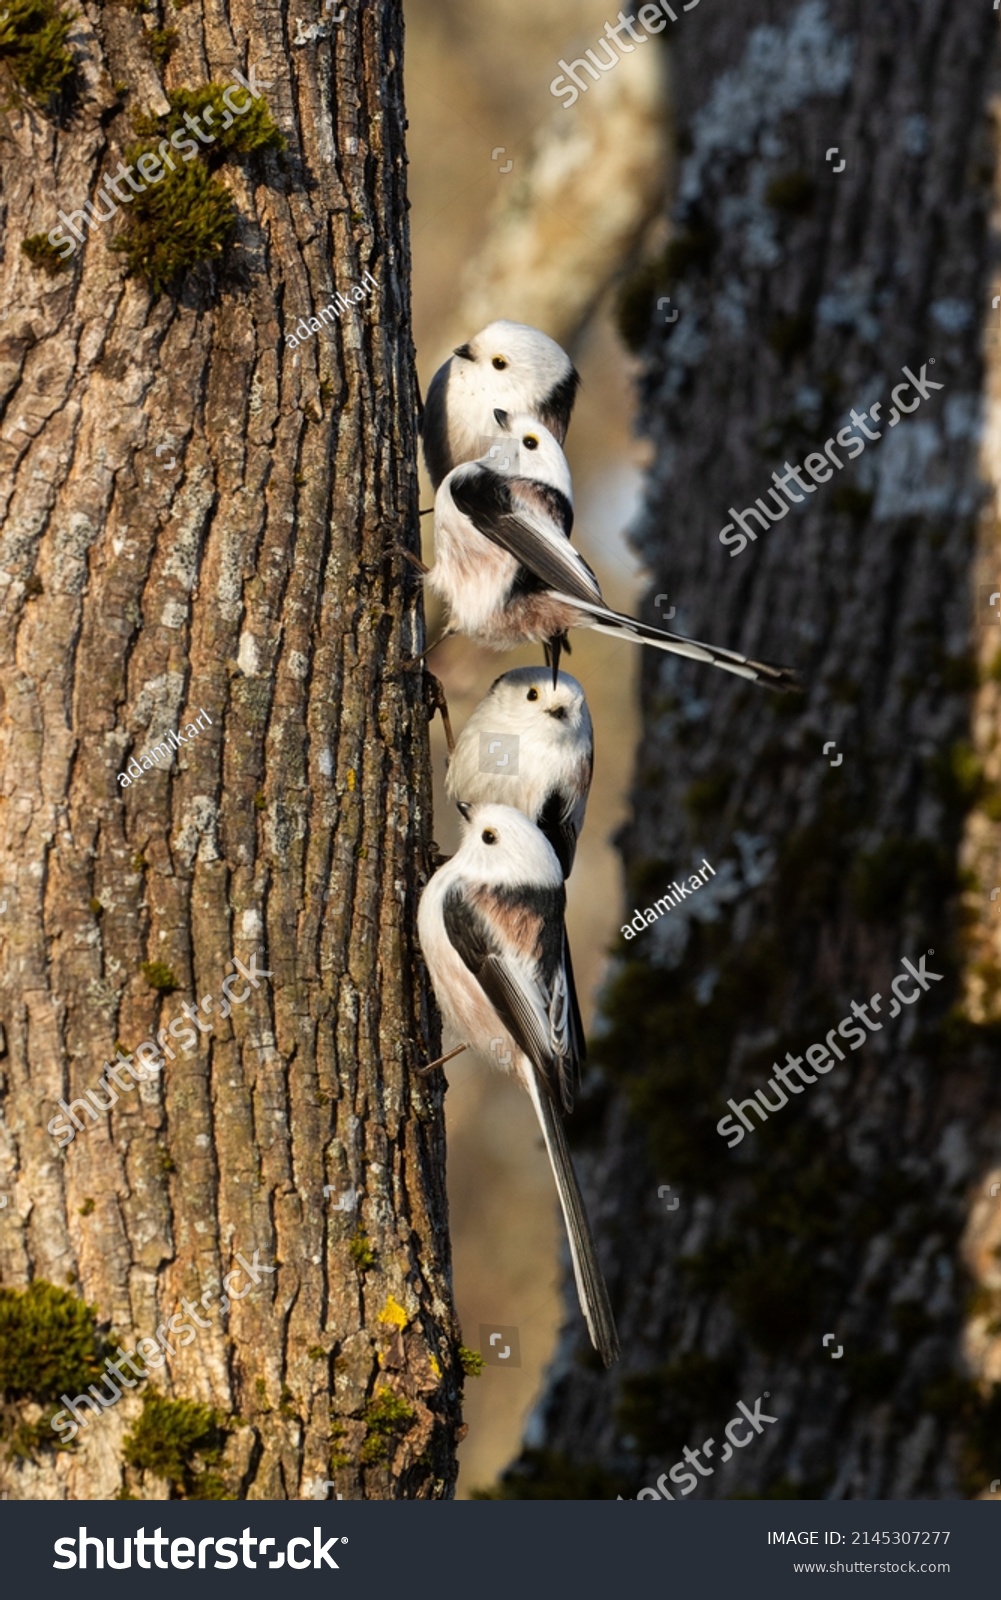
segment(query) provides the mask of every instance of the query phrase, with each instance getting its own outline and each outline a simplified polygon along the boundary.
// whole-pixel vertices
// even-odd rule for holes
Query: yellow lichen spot
[[[346,781],[347,785],[347,789],[352,793],[356,787],[356,774],[354,768],[348,769]]]
[[[405,1328],[409,1319],[404,1309],[390,1293],[384,1306],[379,1314],[378,1320],[383,1323],[390,1324],[401,1329]]]
[[[429,1352],[428,1359],[432,1372],[436,1379],[440,1380],[442,1376],[442,1370],[439,1362],[434,1354]]]

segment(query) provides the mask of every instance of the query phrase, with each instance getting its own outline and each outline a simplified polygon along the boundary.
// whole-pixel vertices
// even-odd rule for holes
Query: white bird
[[[561,671],[555,688],[545,667],[513,669],[497,679],[468,720],[448,762],[445,791],[455,802],[511,804],[534,822],[552,846],[566,879],[570,874],[584,820],[593,771],[594,744],[591,719],[583,689],[576,679]],[[579,1063],[587,1057],[585,1032],[577,1004],[569,940],[565,942],[564,960],[570,984],[572,1041]]]
[[[567,353],[553,340],[534,327],[500,319],[489,325],[467,343],[459,346],[434,376],[428,390],[421,425],[425,461],[435,489],[455,466],[488,453],[491,439],[496,436],[495,409],[538,417],[562,444],[567,431],[580,379]]]
[[[594,748],[592,724],[584,692],[578,680],[560,671],[555,687],[545,667],[524,667],[498,677],[467,721],[449,762],[444,786],[450,798],[476,804],[491,802],[513,806],[534,821],[554,848],[566,878],[570,873],[585,815],[593,770]]]
[[[434,874],[423,893],[418,910],[418,935],[439,1004],[446,1021],[471,1047],[514,1071],[532,1099],[547,1149],[566,1226],[579,1300],[593,1344],[607,1366],[618,1357],[618,1341],[608,1296],[563,1129],[561,1099],[565,1104],[576,1067],[570,1024],[572,984],[564,960],[564,885],[562,867],[547,840],[529,819],[510,806],[459,804],[467,826],[456,854]]]
[[[583,627],[630,638],[777,688],[796,687],[796,675],[789,669],[750,659],[738,653],[652,627],[606,606],[593,571],[569,542],[574,519],[569,468],[558,440],[536,419],[528,415],[510,416],[497,408],[496,424],[512,436],[509,455],[465,463],[453,469],[439,487],[434,505],[435,561],[425,580],[447,606],[448,622],[442,638],[459,632],[496,651],[531,642],[544,643],[556,683],[560,653],[570,628]]]

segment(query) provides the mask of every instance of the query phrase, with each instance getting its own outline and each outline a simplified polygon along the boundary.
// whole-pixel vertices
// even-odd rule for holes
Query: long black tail
[[[560,594],[556,596],[596,619],[592,625],[596,630],[620,637],[624,633],[663,650],[712,665],[752,681],[757,681],[775,689],[794,690],[802,687],[797,673],[792,669],[746,658],[741,654],[652,627],[597,603],[588,602],[576,596]]]
[[[597,1256],[582,1197],[573,1167],[559,1112],[533,1068],[528,1064],[528,1084],[548,1152],[565,1221],[579,1300],[592,1343],[606,1366],[610,1366],[619,1356],[619,1343],[607,1290]]]

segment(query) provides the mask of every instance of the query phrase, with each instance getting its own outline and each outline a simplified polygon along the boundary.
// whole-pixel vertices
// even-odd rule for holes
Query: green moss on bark
[[[66,97],[72,87],[75,71],[74,57],[66,45],[72,26],[79,13],[64,11],[52,0],[5,0],[0,23],[0,59],[12,84],[14,104],[25,94],[47,110],[53,109],[59,100]]]
[[[129,1466],[165,1479],[171,1484],[172,1498],[199,1499],[234,1499],[217,1469],[230,1429],[230,1419],[222,1412],[208,1405],[185,1399],[170,1400],[151,1388],[144,1394],[143,1411],[125,1438],[122,1458]]]

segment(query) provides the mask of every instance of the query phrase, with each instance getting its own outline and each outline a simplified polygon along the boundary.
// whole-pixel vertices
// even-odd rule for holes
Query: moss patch
[[[26,1290],[0,1289],[0,1391],[10,1400],[28,1399],[41,1403],[58,1398],[64,1390],[84,1388],[101,1374],[107,1346],[97,1330],[96,1308],[44,1280],[36,1280]]]
[[[766,205],[788,216],[806,215],[812,210],[816,192],[816,183],[810,175],[803,171],[794,171],[779,176],[768,185],[764,197]]]
[[[864,921],[895,923],[908,913],[915,914],[930,922],[936,911],[957,889],[955,854],[939,843],[905,836],[889,837],[874,851],[857,857],[851,875],[852,902]]]
[[[353,1261],[359,1273],[363,1273],[371,1269],[376,1264],[376,1254],[367,1236],[362,1229],[358,1228],[349,1243],[349,1251]]]
[[[167,64],[176,46],[179,35],[176,28],[158,28],[150,31],[146,36],[146,41],[151,57],[161,69]]]
[[[830,497],[830,504],[833,512],[846,515],[858,522],[864,522],[868,517],[874,501],[874,494],[851,483],[842,483],[835,488]]]
[[[111,248],[124,254],[129,272],[144,278],[156,296],[166,291],[195,268],[218,261],[236,226],[236,208],[228,189],[199,161],[166,174],[162,180],[136,195],[129,209],[126,230],[112,239]],[[148,147],[134,146],[125,151],[126,163],[133,164]]]
[[[696,1424],[702,1421],[717,1425],[733,1411],[738,1372],[735,1361],[713,1359],[699,1352],[691,1352],[668,1364],[624,1379],[618,1413],[618,1421],[623,1433],[633,1438],[644,1458],[652,1459],[678,1452],[692,1435]]]
[[[34,266],[53,277],[67,268],[68,260],[60,249],[50,243],[46,234],[38,233],[28,237],[22,242],[21,249]]]
[[[15,104],[21,91],[49,110],[70,90],[75,73],[74,59],[67,46],[68,36],[79,13],[63,11],[53,0],[5,0],[2,12],[4,19],[0,24],[0,60],[13,83]]]
[[[30,1456],[42,1447],[63,1448],[50,1426],[64,1391],[74,1397],[103,1375],[103,1362],[113,1349],[98,1331],[96,1309],[65,1290],[43,1280],[37,1280],[24,1290],[0,1288],[0,1437],[8,1441],[12,1454]],[[42,1406],[44,1414],[37,1423],[24,1424],[17,1409],[25,1401]]]
[[[130,1466],[166,1479],[172,1487],[172,1498],[203,1499],[233,1499],[216,1469],[221,1458],[229,1430],[229,1420],[225,1414],[207,1405],[185,1399],[170,1400],[150,1388],[144,1395],[143,1411],[124,1440],[123,1459]]]
[[[164,993],[175,992],[179,987],[171,968],[165,963],[158,961],[143,963],[140,969],[148,984],[154,989]]]
[[[141,115],[134,119],[133,127],[141,142],[126,150],[125,161],[133,166],[145,154],[156,156],[163,141],[181,135],[161,178],[136,195],[128,208],[123,231],[112,239],[110,248],[124,254],[129,272],[145,279],[155,295],[176,289],[188,274],[220,262],[235,230],[237,214],[232,195],[215,173],[225,161],[285,149],[285,141],[262,97],[252,98],[241,89],[239,103],[249,102],[245,111],[236,115],[224,102],[230,85],[210,83],[196,87],[173,90],[168,96],[170,111],[164,116]],[[169,28],[149,35],[162,51],[168,49]],[[205,140],[195,138],[191,123],[196,122]],[[184,150],[183,140],[198,151]]]
[[[620,334],[628,348],[635,351],[641,348],[650,330],[658,297],[665,294],[683,277],[692,271],[708,271],[719,243],[718,235],[711,226],[696,220],[676,234],[660,256],[643,264],[626,282],[620,291],[616,307],[616,320]]]
[[[459,1346],[459,1357],[464,1373],[470,1377],[478,1377],[482,1374],[484,1359],[482,1355],[465,1346]]]
[[[805,312],[778,315],[773,321],[767,335],[767,343],[783,364],[790,365],[797,355],[804,354],[812,342],[814,322],[812,314]]]
[[[179,133],[195,142],[187,116],[201,123],[205,136],[214,142],[199,145],[199,155],[212,166],[218,166],[228,158],[259,153],[268,150],[282,151],[285,147],[285,139],[272,117],[264,97],[252,98],[249,107],[237,116],[226,105],[224,97],[230,85],[211,82],[200,86],[173,90],[168,95],[170,110],[164,117],[138,116],[133,124],[138,137],[158,142]],[[241,88],[236,105],[251,97]]]
[[[406,1401],[388,1389],[383,1389],[367,1404],[364,1415],[367,1431],[360,1452],[360,1460],[368,1466],[386,1461],[389,1451],[409,1429],[415,1418],[415,1411]]]

